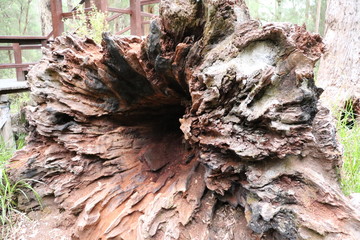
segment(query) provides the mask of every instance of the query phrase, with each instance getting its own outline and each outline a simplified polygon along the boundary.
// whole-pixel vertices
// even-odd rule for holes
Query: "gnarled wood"
[[[337,172],[340,164],[340,156],[329,112],[317,103],[320,92],[313,83],[313,67],[323,51],[323,45],[319,36],[310,34],[302,27],[285,24],[270,24],[263,26],[250,19],[243,1],[165,1],[161,4],[161,17],[152,22],[150,35],[145,39],[134,37],[118,37],[104,34],[101,48],[89,39],[84,40],[70,35],[58,38],[45,52],[45,58],[28,73],[33,96],[36,104],[29,108],[29,119],[32,129],[29,145],[12,159],[13,174],[38,179],[46,183],[35,187],[44,196],[51,196],[73,225],[63,227],[71,230],[73,239],[317,239],[360,239],[360,218],[339,189]]]

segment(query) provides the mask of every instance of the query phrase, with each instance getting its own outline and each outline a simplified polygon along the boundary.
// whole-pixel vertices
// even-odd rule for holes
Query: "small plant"
[[[41,206],[41,201],[40,197],[36,191],[32,187],[30,183],[37,180],[26,179],[22,179],[14,181],[11,181],[8,175],[6,166],[10,158],[11,158],[15,151],[24,147],[26,134],[19,134],[16,143],[16,150],[13,146],[8,146],[4,140],[0,138],[0,224],[3,225],[7,224],[11,227],[13,220],[14,213],[23,214],[16,208],[17,204],[17,197],[20,193],[22,195],[27,199],[29,199],[29,195],[25,192],[29,191],[33,193],[35,198]],[[23,106],[30,101],[29,93],[23,93],[19,94],[11,94],[9,98],[11,102],[11,112],[15,113],[20,112]],[[25,122],[25,119],[22,121]],[[4,231],[4,228],[1,229]]]
[[[30,101],[30,93],[28,92],[24,92],[26,93],[20,93],[10,94],[9,97],[11,103],[10,105],[10,109],[11,113],[18,113],[21,111],[22,107],[29,103]]]
[[[16,196],[21,193],[27,200],[29,197],[25,191],[30,190],[34,195],[41,207],[41,199],[38,193],[34,190],[30,184],[32,182],[39,182],[31,179],[24,179],[18,180],[14,182],[10,180],[7,172],[6,165],[16,149],[11,148],[7,146],[4,140],[0,139],[0,222],[2,225],[9,224],[11,227],[12,221],[12,216],[14,213],[23,214],[15,208],[17,207]],[[23,138],[18,143],[18,149],[23,147],[24,143]]]
[[[16,201],[16,196],[21,193],[28,201],[29,199],[28,195],[23,191],[26,189],[31,190],[33,193],[36,199],[41,206],[41,199],[37,192],[36,192],[28,182],[35,181],[30,179],[22,179],[17,181],[13,183],[9,178],[5,168],[0,171],[0,208],[1,206],[0,213],[0,221],[2,225],[8,224],[12,225],[12,214],[14,213],[23,214],[16,209],[17,202]]]
[[[341,183],[344,193],[348,195],[354,192],[360,192],[360,126],[356,118],[357,117],[354,111],[352,101],[347,101],[344,108],[340,111],[336,111],[339,113],[338,116],[337,128],[339,140],[343,147],[343,155],[342,178]]]
[[[27,134],[23,133],[22,133],[18,135],[16,141],[16,149],[19,150],[23,148],[26,144],[26,140]]]
[[[109,30],[109,26],[106,20],[107,14],[98,10],[95,6],[89,11],[85,11],[84,7],[80,6],[77,11],[74,12],[72,19],[66,19],[64,22],[68,32],[73,32],[77,34],[82,37],[88,37],[92,39],[97,43],[101,43],[102,37],[102,33]]]
[[[0,168],[1,170],[8,160],[9,159],[10,159],[14,152],[14,149],[7,146],[5,142],[5,141],[0,138]]]

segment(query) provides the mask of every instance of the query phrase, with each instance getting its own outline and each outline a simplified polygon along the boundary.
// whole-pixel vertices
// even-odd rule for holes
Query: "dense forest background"
[[[263,22],[289,22],[294,23],[300,25],[306,24],[308,30],[312,32],[317,32],[323,35],[325,28],[325,16],[327,0],[246,0],[247,6],[249,7],[250,11],[252,17],[259,20]]]
[[[308,30],[312,32],[317,32],[323,35],[325,22],[326,0],[246,0],[247,4],[250,9],[252,17],[264,23],[276,21],[279,22],[289,22],[301,25],[306,24]],[[21,35],[38,36],[42,35],[41,29],[40,8],[40,0],[0,0],[0,35]],[[112,32],[116,32],[116,30],[129,25],[129,15],[124,15],[111,22],[108,28]],[[37,62],[41,57],[41,51],[36,50],[23,50],[23,62]],[[12,50],[0,51],[0,63],[14,63]],[[63,12],[70,11],[79,4],[80,0],[63,0]],[[109,7],[125,8],[129,6],[129,0],[109,0]],[[0,72],[0,79],[9,78],[15,78],[15,69],[2,69]],[[69,32],[69,24],[65,24],[65,30]],[[159,9],[152,9],[156,13]],[[130,34],[129,31],[124,34]]]

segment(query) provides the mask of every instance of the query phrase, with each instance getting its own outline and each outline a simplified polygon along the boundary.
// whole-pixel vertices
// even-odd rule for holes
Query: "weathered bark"
[[[321,61],[317,78],[317,82],[324,90],[322,97],[323,103],[332,108],[335,106],[342,107],[346,101],[352,99],[354,100],[357,113],[360,114],[360,102],[358,102],[360,98],[360,88],[358,87],[360,83],[359,74],[360,76],[360,44],[359,40],[360,24],[359,20],[360,14],[359,3],[356,1],[343,1],[329,0],[327,5],[326,18],[325,41],[327,45],[327,50]]]
[[[314,84],[313,67],[323,51],[323,45],[319,36],[310,34],[302,27],[285,24],[259,26],[259,22],[250,20],[243,1],[174,1],[166,0],[161,2],[161,16],[151,24],[151,34],[146,38],[103,35],[102,48],[89,39],[83,40],[71,35],[58,38],[45,52],[45,58],[29,72],[32,96],[36,104],[29,109],[29,120],[32,127],[29,145],[12,159],[13,175],[39,179],[47,184],[35,186],[42,195],[53,198],[66,220],[74,239],[341,239],[360,239],[360,218],[339,188],[337,175],[340,157],[329,112],[318,104],[319,91]]]

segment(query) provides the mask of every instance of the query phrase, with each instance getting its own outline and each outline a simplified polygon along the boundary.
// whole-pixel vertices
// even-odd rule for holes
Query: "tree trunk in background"
[[[29,0],[26,2],[26,6],[24,10],[25,11],[24,16],[24,24],[23,29],[21,33],[23,34],[21,35],[26,35],[26,33],[29,21],[29,15],[30,5],[32,1],[33,0]]]
[[[321,16],[321,12],[322,0],[317,0],[316,16],[315,31],[317,33],[319,33],[320,25]]]
[[[359,105],[360,89],[360,43],[359,39],[360,35],[360,6],[358,1],[345,1],[329,0],[328,3],[326,15],[325,42],[327,45],[327,50],[321,61],[317,79],[317,83],[325,90],[322,96],[323,102],[331,108],[335,106],[342,107],[347,100],[353,99],[354,104]],[[360,113],[359,110],[354,109]],[[360,106],[354,106],[357,108]]]
[[[72,11],[73,10],[75,5],[74,6],[73,0],[67,0],[67,5],[68,11]]]
[[[11,50],[7,50],[8,60],[8,62],[11,62],[9,63],[13,62],[13,51]]]
[[[276,0],[275,3],[275,19],[276,21],[280,21],[281,17],[281,8],[282,0]]]
[[[310,14],[309,15],[310,9],[310,0],[306,0],[305,15],[305,19],[308,19]]]
[[[148,5],[146,5],[141,8],[143,8],[142,11],[145,12],[149,13],[154,14],[154,5],[152,4]],[[149,33],[150,29],[149,25],[145,24],[144,26],[143,24],[143,29],[144,35],[148,35],[150,32]],[[148,21],[151,18],[145,18],[143,19]]]
[[[259,0],[253,0],[256,7],[255,9],[254,16],[252,16],[253,18],[258,19],[260,18],[259,9],[260,7]]]
[[[61,215],[54,225],[75,239],[85,240],[112,239],[166,239],[231,240],[360,239],[360,217],[338,186],[338,171],[341,159],[329,112],[318,104],[319,91],[314,84],[312,68],[323,52],[323,44],[319,35],[312,35],[302,27],[286,24],[270,24],[261,26],[259,22],[250,20],[244,1],[223,1],[163,0],[160,9],[161,16],[151,24],[151,33],[147,38],[131,37],[126,38],[104,34],[102,46],[97,45],[90,39],[80,39],[72,35],[57,38],[45,53],[44,59],[29,71],[29,80],[35,105],[28,108],[31,131],[28,146],[16,154],[11,163],[11,176],[31,178],[45,182],[34,186],[47,202],[53,202],[53,206],[47,208],[47,213]],[[52,232],[53,225],[45,220],[38,225],[50,229],[32,234],[36,239],[51,239],[37,235]]]
[[[42,35],[45,36],[46,36],[51,33],[52,29],[53,29],[52,24],[51,5],[51,0],[43,0],[39,1],[39,9],[41,20],[41,27]]]

